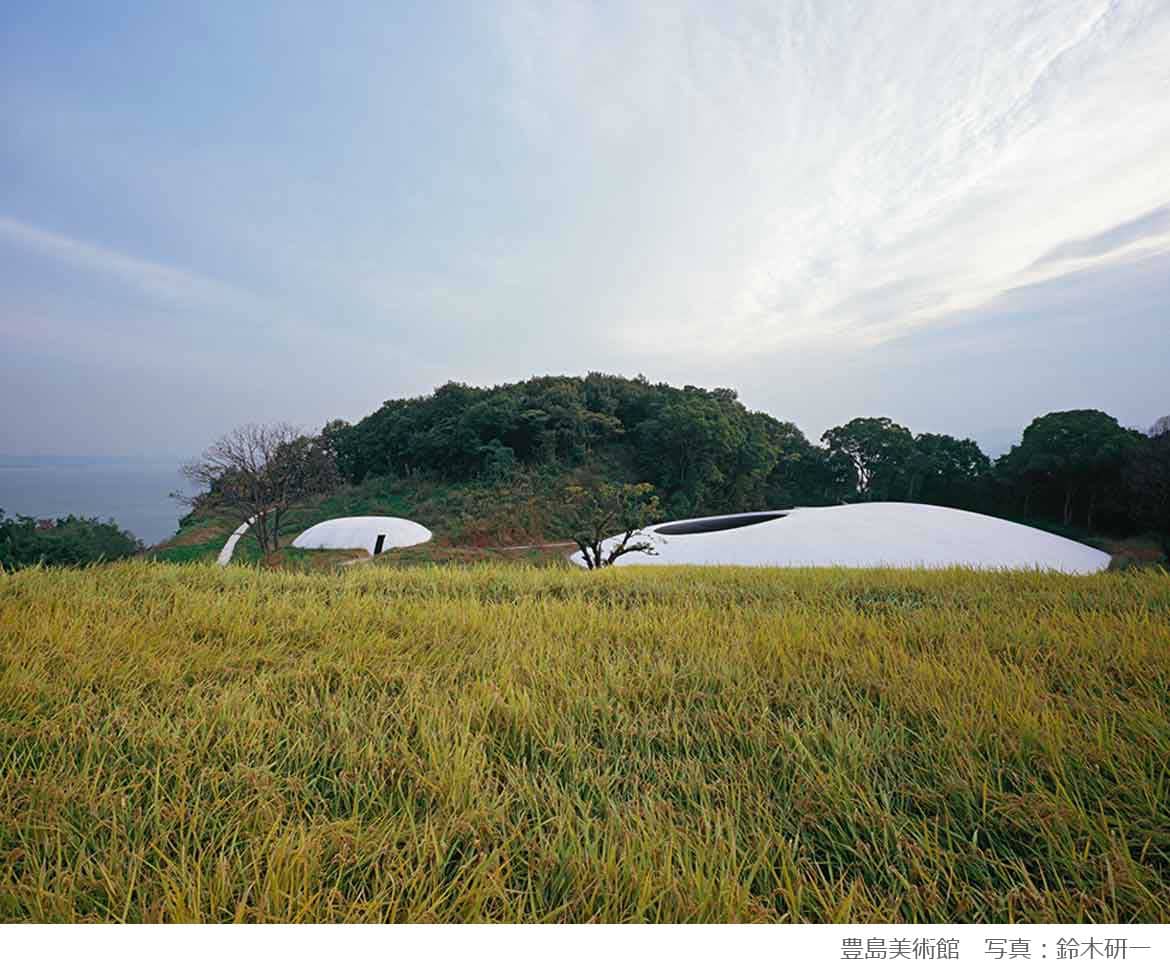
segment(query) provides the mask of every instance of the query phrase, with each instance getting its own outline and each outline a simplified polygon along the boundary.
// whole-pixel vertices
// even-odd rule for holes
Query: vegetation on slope
[[[586,377],[546,376],[484,389],[448,382],[428,396],[390,401],[355,425],[334,420],[319,435],[345,479],[357,484],[369,475],[428,476],[455,482],[508,480],[515,471],[537,467],[567,469],[605,459],[620,482],[653,484],[669,519],[724,512],[860,501],[904,501],[944,505],[1026,520],[1053,521],[1091,533],[1152,532],[1170,552],[1170,498],[1165,487],[1170,464],[1170,417],[1156,422],[1147,435],[1125,428],[1100,409],[1058,411],[1034,419],[1023,431],[1019,444],[993,463],[973,441],[939,433],[916,433],[886,417],[861,417],[825,431],[814,445],[795,425],[743,406],[734,390],[682,387],[591,372]]]
[[[329,555],[286,548],[301,531],[326,519],[375,513],[418,520],[434,532],[435,542],[417,548],[410,559],[427,558],[433,561],[473,561],[505,555],[507,547],[538,546],[561,540],[551,527],[552,502],[565,482],[578,472],[524,471],[503,482],[454,483],[420,477],[370,476],[359,485],[344,485],[333,494],[311,498],[293,506],[282,524],[280,538],[285,547],[273,557],[265,558],[250,533],[243,536],[236,548],[232,563],[300,567],[321,563],[332,564],[366,554],[362,551]],[[152,551],[151,557],[166,562],[212,562],[240,521],[209,504],[184,517],[175,537]],[[386,553],[386,561],[401,561],[405,553]]]
[[[354,570],[338,577],[129,562],[87,572],[35,569],[0,577],[0,911],[5,920],[661,920],[1170,921],[1170,575],[1154,571],[1079,578],[1024,573],[627,569],[614,574],[499,567]]]
[[[362,552],[306,552],[287,547],[299,532],[325,519],[374,513],[409,518],[422,522],[435,533],[435,542],[406,551],[391,550],[377,560],[392,564],[509,561],[516,558],[543,563],[556,560],[575,548],[568,542],[562,551],[551,546],[565,540],[552,521],[564,484],[582,481],[592,472],[580,468],[566,472],[545,471],[519,472],[509,481],[454,483],[417,477],[369,476],[359,485],[343,485],[335,494],[305,500],[290,510],[280,536],[283,547],[275,556],[265,557],[247,533],[236,547],[232,563],[303,569],[331,568],[366,554]],[[209,504],[184,518],[175,537],[149,551],[150,558],[166,562],[213,562],[239,522],[237,516],[225,515]],[[1119,566],[1164,563],[1163,549],[1156,540],[1142,537],[1114,538],[1049,522],[1020,519],[1036,527],[1058,533],[1111,553]]]
[[[26,516],[6,517],[4,510],[0,508],[0,570],[12,570],[31,565],[62,566],[86,565],[129,557],[141,551],[143,547],[142,542],[113,522],[73,515],[52,519],[34,519]]]

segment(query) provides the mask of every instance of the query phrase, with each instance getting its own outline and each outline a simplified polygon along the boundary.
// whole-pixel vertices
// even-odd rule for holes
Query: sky
[[[738,391],[745,405],[797,423],[811,438],[855,416],[890,416],[916,430],[975,436],[993,454],[1007,448],[1033,416],[1091,406],[1142,429],[1170,410],[1170,0],[685,3],[67,3],[6,3],[0,15],[0,436],[0,454],[190,455],[241,422],[289,421],[312,429],[337,416],[354,422],[391,398],[424,394],[450,378],[479,385],[595,370]]]

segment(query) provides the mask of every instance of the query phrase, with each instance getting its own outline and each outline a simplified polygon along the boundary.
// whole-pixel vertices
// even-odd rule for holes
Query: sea
[[[158,457],[140,458],[72,456],[20,456],[0,455],[0,507],[7,517],[25,515],[40,518],[59,517],[70,514],[113,520],[149,546],[171,537],[178,530],[178,519],[190,509],[169,497],[172,492],[192,490],[178,472],[183,459]]]

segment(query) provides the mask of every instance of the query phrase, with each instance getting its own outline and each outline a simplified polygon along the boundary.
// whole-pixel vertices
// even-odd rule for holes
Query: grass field
[[[136,562],[87,571],[29,570],[0,578],[0,918],[7,920],[155,920],[1170,921],[1170,574],[1155,570],[1084,577],[940,571],[615,570],[591,575],[564,567],[359,567],[334,575]]]

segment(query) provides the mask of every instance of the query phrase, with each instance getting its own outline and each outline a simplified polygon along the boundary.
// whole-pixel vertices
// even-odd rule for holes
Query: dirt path
[[[573,546],[573,543],[560,542],[556,543],[527,545],[520,545],[500,547],[481,547],[493,551],[509,551],[535,549],[550,549],[565,548]]]

